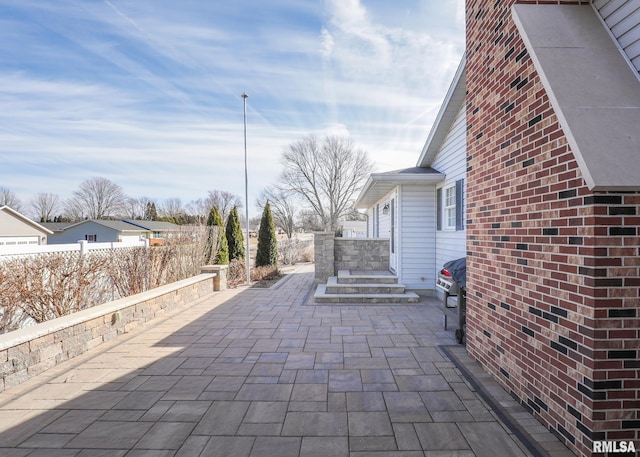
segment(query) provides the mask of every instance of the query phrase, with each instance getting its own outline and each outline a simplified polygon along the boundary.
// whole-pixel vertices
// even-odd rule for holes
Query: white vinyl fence
[[[103,251],[108,251],[116,249],[138,247],[149,247],[149,240],[115,242],[91,243],[85,240],[81,240],[76,243],[66,244],[38,245],[18,245],[0,246],[0,262],[4,259],[43,254],[58,253],[79,253],[83,255],[90,252]]]

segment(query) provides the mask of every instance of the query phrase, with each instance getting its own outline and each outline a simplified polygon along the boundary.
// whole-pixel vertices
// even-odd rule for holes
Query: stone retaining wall
[[[314,237],[315,263],[315,279],[317,283],[325,283],[328,277],[336,275],[339,270],[366,271],[389,270],[389,239],[377,238],[349,238],[335,237],[334,232],[315,232]]]
[[[169,311],[194,301],[217,290],[227,288],[217,278],[224,275],[226,266],[222,266],[222,275],[209,271],[200,275],[97,306],[69,315],[0,335],[0,392],[19,384],[44,371],[121,335]]]

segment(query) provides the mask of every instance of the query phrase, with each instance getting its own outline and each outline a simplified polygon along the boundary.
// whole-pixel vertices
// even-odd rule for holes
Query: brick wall
[[[467,347],[472,356],[521,401],[523,405],[579,455],[591,455],[592,440],[640,440],[640,318],[638,314],[640,279],[640,195],[636,193],[591,193],[586,186],[572,152],[511,17],[510,7],[515,1],[467,0],[467,122],[468,176]]]

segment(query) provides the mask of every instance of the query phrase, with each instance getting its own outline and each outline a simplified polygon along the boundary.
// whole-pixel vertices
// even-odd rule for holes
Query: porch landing
[[[340,270],[337,276],[328,277],[327,284],[319,284],[313,297],[316,303],[334,303],[369,304],[417,303],[420,297],[413,292],[407,292],[404,285],[398,283],[398,278],[390,272],[378,270],[368,272],[358,271]]]

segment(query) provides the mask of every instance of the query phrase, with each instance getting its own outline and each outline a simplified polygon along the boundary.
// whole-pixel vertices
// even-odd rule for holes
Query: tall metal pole
[[[245,183],[245,207],[246,229],[246,249],[245,256],[246,278],[247,285],[250,285],[251,281],[250,270],[250,232],[249,213],[248,190],[248,173],[247,150],[247,121],[246,100],[249,96],[245,91],[241,96],[243,99],[244,123],[244,161]]]

